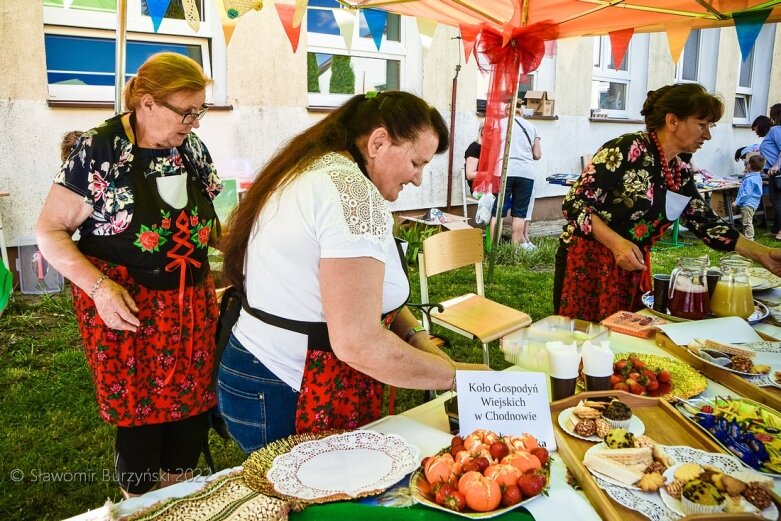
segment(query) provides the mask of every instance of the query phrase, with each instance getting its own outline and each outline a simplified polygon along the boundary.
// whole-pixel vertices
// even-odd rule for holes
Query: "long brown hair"
[[[712,122],[718,121],[722,117],[724,109],[723,101],[718,97],[711,94],[701,85],[696,83],[680,83],[666,86],[649,92],[640,113],[644,116],[647,130],[657,130],[663,128],[665,124],[665,118],[668,113],[674,114],[682,120],[692,116]]]
[[[357,144],[379,127],[385,128],[394,144],[413,141],[424,131],[433,130],[440,138],[436,154],[444,152],[449,147],[449,136],[446,124],[439,112],[419,97],[406,92],[394,91],[389,92],[356,95],[316,124],[290,139],[268,162],[262,169],[229,220],[228,231],[223,237],[220,245],[224,255],[224,275],[231,284],[241,287],[244,281],[244,265],[246,251],[252,229],[259,214],[274,192],[282,188],[303,172],[319,157],[329,152],[349,151],[365,174],[365,160]]]

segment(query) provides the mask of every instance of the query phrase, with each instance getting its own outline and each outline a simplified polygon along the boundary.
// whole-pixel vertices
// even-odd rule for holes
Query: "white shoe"
[[[530,242],[520,243],[519,247],[522,249],[530,251],[536,250],[537,248],[535,245]]]

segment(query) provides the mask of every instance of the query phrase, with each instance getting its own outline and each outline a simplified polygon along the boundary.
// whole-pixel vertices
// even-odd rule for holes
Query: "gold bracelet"
[[[93,285],[88,295],[90,299],[94,300],[94,296],[96,292],[105,280],[109,278],[108,275],[104,274],[98,278]]]

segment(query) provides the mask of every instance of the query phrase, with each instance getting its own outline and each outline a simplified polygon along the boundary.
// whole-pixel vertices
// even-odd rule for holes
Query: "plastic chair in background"
[[[436,234],[426,239],[419,254],[419,266],[421,297],[422,302],[429,302],[429,278],[455,269],[473,265],[475,270],[476,293],[470,293],[454,297],[440,303],[444,311],[432,310],[430,315],[423,314],[424,327],[430,332],[432,323],[471,339],[475,339],[482,343],[484,364],[490,365],[488,343],[529,325],[532,321],[530,316],[523,312],[485,298],[482,263],[484,259],[482,231],[476,228],[448,231]]]

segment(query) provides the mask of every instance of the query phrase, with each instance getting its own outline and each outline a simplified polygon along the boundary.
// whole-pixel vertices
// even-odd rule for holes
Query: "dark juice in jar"
[[[709,299],[706,286],[690,286],[687,290],[683,290],[677,287],[673,290],[672,295],[668,303],[668,307],[671,314],[677,317],[695,320],[705,318],[710,312]]]

